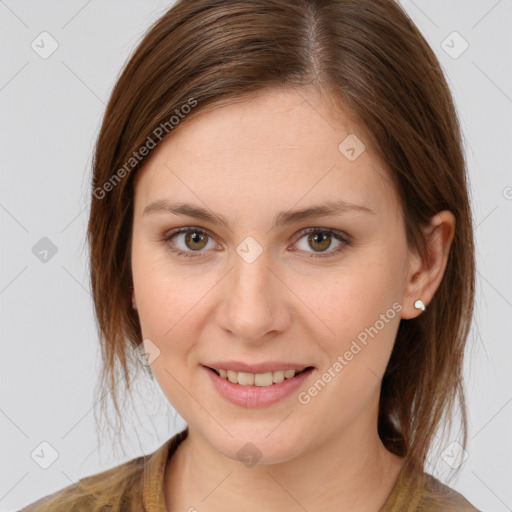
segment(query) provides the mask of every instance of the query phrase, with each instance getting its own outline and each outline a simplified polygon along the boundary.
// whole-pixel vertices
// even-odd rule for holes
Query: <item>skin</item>
[[[165,474],[165,499],[168,511],[202,510],[378,511],[391,492],[404,461],[386,450],[377,433],[378,401],[382,377],[393,347],[400,319],[423,314],[413,304],[420,297],[427,306],[441,281],[455,227],[454,215],[448,211],[439,212],[425,231],[429,241],[429,261],[407,246],[402,210],[388,174],[368,147],[354,162],[346,158],[337,147],[351,133],[364,142],[364,131],[317,88],[272,89],[257,97],[207,111],[181,125],[155,149],[136,179],[132,240],[133,306],[138,312],[144,336],[161,351],[150,366],[165,395],[189,426],[189,435],[169,461]],[[252,408],[233,405],[218,394],[201,364],[221,358],[255,363],[265,361],[292,361],[316,368],[299,391],[307,390],[341,356],[364,329],[374,325],[395,303],[402,307],[354,358],[306,405],[299,403],[296,393],[268,407]],[[350,210],[332,217],[319,217],[269,229],[278,211],[302,208],[340,199],[372,208],[374,214]],[[224,216],[230,227],[167,212],[142,215],[146,206],[159,199],[192,203]],[[172,241],[161,241],[170,229],[189,226],[207,230],[205,241],[197,245],[180,234],[172,240],[179,249],[199,256],[182,258],[171,252]],[[236,248],[250,235],[264,250],[251,264],[237,254]],[[238,459],[237,452],[249,441],[262,453],[257,465],[248,467]],[[312,227],[331,231],[330,245],[312,241],[300,231]],[[349,234],[352,242],[337,253],[336,232]]]

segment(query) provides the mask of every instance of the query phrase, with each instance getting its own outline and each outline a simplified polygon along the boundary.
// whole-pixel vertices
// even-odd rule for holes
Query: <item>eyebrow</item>
[[[287,210],[279,212],[273,219],[272,229],[287,224],[291,224],[317,217],[330,216],[352,211],[374,214],[376,212],[364,205],[352,203],[341,200],[336,200],[298,210]],[[181,202],[175,204],[163,199],[152,202],[143,210],[143,215],[158,213],[171,213],[177,215],[183,215],[216,224],[222,225],[229,229],[229,224],[224,216],[212,212],[200,206]]]

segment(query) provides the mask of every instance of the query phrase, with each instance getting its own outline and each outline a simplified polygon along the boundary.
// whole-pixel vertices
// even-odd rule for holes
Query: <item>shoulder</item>
[[[166,441],[152,453],[135,458],[102,472],[81,479],[77,482],[42,498],[20,510],[20,512],[139,512],[155,505],[163,507],[162,486],[167,461],[179,444],[188,436],[188,427],[183,431],[178,433]]]
[[[403,466],[391,495],[385,505],[380,512],[481,512],[463,496],[431,475],[417,468],[413,469]]]
[[[146,456],[140,456],[107,470],[81,479],[77,482],[44,497],[23,508],[19,512],[105,512],[115,510],[142,510],[141,483]]]
[[[442,510],[448,512],[479,512],[479,510],[469,502],[466,498],[456,491],[448,486],[442,483],[431,475],[425,473],[425,486],[423,490],[418,512],[428,512],[436,510]]]

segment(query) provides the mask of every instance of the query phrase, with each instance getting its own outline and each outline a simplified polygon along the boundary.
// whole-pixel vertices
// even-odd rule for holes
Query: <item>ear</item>
[[[409,270],[403,298],[403,306],[401,318],[407,319],[414,318],[420,315],[422,311],[413,307],[416,300],[421,299],[426,306],[430,303],[442,280],[448,259],[451,244],[455,233],[456,219],[452,212],[447,209],[436,214],[432,217],[429,225],[424,230],[427,254],[421,255],[415,250],[411,249],[409,253]]]
[[[131,292],[132,308],[135,310],[137,310],[135,294],[134,290],[132,287]]]

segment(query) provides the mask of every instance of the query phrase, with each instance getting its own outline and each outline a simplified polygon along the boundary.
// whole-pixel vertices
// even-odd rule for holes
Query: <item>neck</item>
[[[329,437],[323,442],[287,461],[275,464],[259,464],[249,467],[220,453],[196,430],[189,427],[189,435],[178,447],[168,464],[164,480],[167,512],[182,510],[244,510],[248,512],[280,509],[313,510],[348,512],[379,511],[385,504],[393,488],[404,461],[387,450],[378,436],[374,421],[358,422]]]

